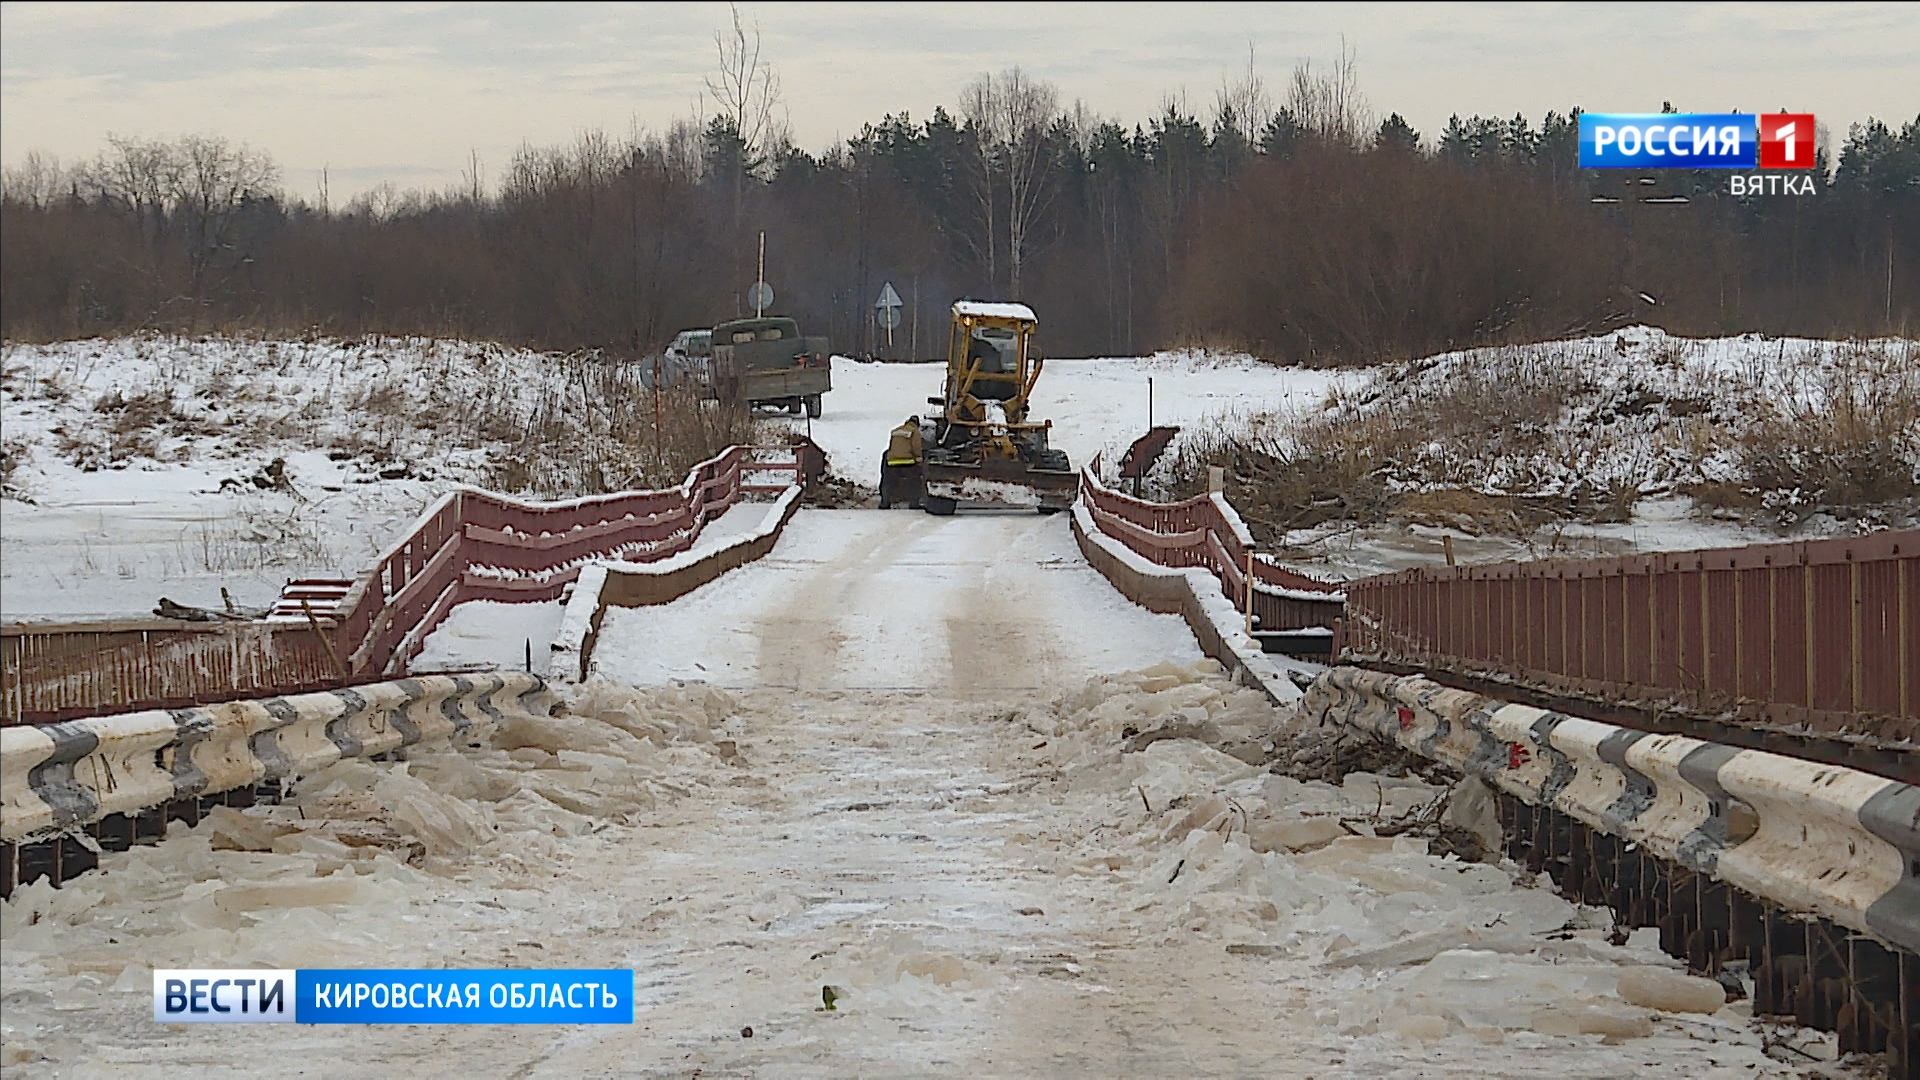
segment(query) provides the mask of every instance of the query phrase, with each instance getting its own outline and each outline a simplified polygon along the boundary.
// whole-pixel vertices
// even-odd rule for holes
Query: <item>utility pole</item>
[[[758,261],[756,279],[756,283],[764,281],[765,234],[763,229],[759,234],[758,249]],[[763,293],[756,289],[755,296],[755,314],[756,318],[762,317],[764,312],[762,301]]]

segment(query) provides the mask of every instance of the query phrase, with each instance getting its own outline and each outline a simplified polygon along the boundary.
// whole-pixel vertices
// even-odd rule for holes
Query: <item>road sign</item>
[[[755,283],[750,289],[748,295],[748,302],[754,306],[757,314],[762,313],[773,306],[775,294],[773,288],[763,280]]]
[[[901,309],[904,303],[890,282],[884,283],[882,291],[875,304],[880,325],[885,329],[892,330],[901,324]]]
[[[883,284],[883,289],[875,304],[878,324],[888,331],[888,344],[892,345],[892,331],[900,325],[903,302],[890,281]]]

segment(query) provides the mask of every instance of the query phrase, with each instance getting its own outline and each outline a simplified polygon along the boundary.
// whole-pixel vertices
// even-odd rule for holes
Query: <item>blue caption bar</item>
[[[1579,152],[1581,168],[1752,168],[1756,166],[1757,124],[1754,114],[1583,114],[1580,118]]]
[[[301,969],[296,978],[297,1023],[511,1024],[516,1023],[629,1024],[634,1021],[633,972],[621,969],[553,969],[517,970]]]

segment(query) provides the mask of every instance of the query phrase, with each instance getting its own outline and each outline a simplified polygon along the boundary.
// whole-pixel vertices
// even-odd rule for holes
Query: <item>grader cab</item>
[[[1029,420],[1030,396],[1044,365],[1032,341],[1038,320],[1025,304],[962,301],[953,305],[944,393],[927,401],[940,410],[924,422],[916,416],[894,430],[882,462],[881,505],[915,504],[934,514],[950,514],[961,505],[1027,508],[1050,514],[1069,507],[1077,492],[1078,478],[1064,452],[1048,447],[1050,421]]]

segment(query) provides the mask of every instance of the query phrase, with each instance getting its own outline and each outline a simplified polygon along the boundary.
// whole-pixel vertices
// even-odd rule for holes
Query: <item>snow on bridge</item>
[[[1153,614],[1128,602],[1082,559],[1065,518],[1014,512],[967,514],[944,519],[913,512],[801,510],[770,556],[666,606],[608,610],[594,658],[600,674],[635,684],[698,679],[722,686],[806,689],[927,689],[972,697],[991,692],[1059,690],[1098,674],[1138,669],[1163,661],[1189,664],[1202,656],[1179,616]]]
[[[1220,677],[1178,620],[1132,607],[1082,561],[1064,516],[803,510],[768,557],[661,607],[608,612],[596,660],[601,677],[569,692],[567,716],[504,729],[493,746],[386,765],[346,761],[309,779],[293,806],[223,816],[120,855],[60,890],[27,885],[4,905],[9,1073],[171,1075],[185,1059],[217,1075],[318,1067],[332,1075],[1082,1075],[1785,1076],[1737,1005],[1685,1015],[1714,984],[1684,978],[1645,931],[1612,946],[1607,913],[1570,905],[1517,870],[1429,854],[1426,840],[1358,835],[1445,794],[1416,778],[1351,773],[1340,786],[1296,781],[1257,764],[1290,716]],[[632,1028],[156,1026],[144,1001],[150,966],[626,967],[635,971],[637,1012]],[[846,995],[822,1010],[823,986]]]

